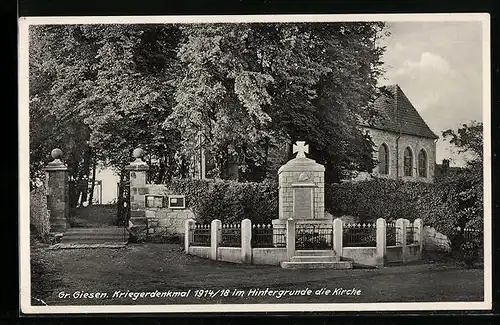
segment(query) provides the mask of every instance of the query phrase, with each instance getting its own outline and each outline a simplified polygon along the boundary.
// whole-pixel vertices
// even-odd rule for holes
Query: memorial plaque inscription
[[[312,195],[313,189],[305,187],[294,188],[294,204],[293,206],[294,218],[306,219],[313,218],[312,203]]]

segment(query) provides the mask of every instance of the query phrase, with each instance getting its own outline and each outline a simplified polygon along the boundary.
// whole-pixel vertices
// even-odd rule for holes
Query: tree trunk
[[[116,224],[120,226],[120,222],[125,214],[125,212],[127,207],[124,206],[125,201],[124,192],[124,186],[126,186],[125,181],[126,180],[125,176],[128,171],[127,171],[123,169],[120,172],[120,179],[118,185],[117,207]]]
[[[269,176],[269,138],[266,137],[265,146],[265,152],[264,169],[264,178],[268,178]]]
[[[80,182],[81,180],[81,189],[80,187],[81,198],[80,205],[84,205],[82,204],[87,200],[88,194],[88,184],[90,171],[91,149],[90,147],[87,147],[85,151],[84,151],[82,168]]]
[[[165,157],[163,155],[159,160],[159,165],[157,174],[155,178],[155,183],[158,184],[162,184],[164,180],[166,171]]]
[[[92,175],[91,182],[92,180],[89,196],[89,205],[90,207],[93,203],[93,197],[95,186],[96,168],[96,161],[97,160],[93,159],[92,168]],[[101,204],[103,203],[101,202],[100,202]],[[102,188],[101,189],[102,191]]]
[[[289,142],[288,144],[287,142],[287,161],[294,158],[293,149],[293,142]]]
[[[227,161],[227,179],[232,180],[239,180],[239,169],[238,156],[235,154],[228,154]]]

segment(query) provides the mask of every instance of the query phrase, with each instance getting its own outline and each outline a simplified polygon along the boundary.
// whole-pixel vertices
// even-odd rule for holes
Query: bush
[[[463,254],[462,258],[464,263],[466,267],[472,267],[476,261],[477,263],[481,258],[483,254],[482,240],[481,242],[476,240],[473,241],[469,241],[463,242],[460,246],[460,250]]]
[[[188,207],[196,214],[198,222],[210,222],[211,220],[218,219],[225,223],[236,223],[246,218],[250,219],[254,223],[270,223],[272,219],[278,218],[278,188],[276,183],[271,181],[266,181],[258,183],[254,182],[247,182],[243,183],[235,181],[217,180],[203,180],[179,179],[167,184],[167,194],[178,194],[186,196],[186,207]]]
[[[354,183],[326,184],[325,189],[325,209],[333,215],[352,215],[360,218],[360,222],[373,221],[380,217],[386,218],[388,220],[394,220],[400,218],[405,218],[411,221],[422,217],[422,205],[431,202],[426,202],[427,198],[432,192],[433,188],[433,184],[413,182],[407,182],[385,179],[374,179]]]

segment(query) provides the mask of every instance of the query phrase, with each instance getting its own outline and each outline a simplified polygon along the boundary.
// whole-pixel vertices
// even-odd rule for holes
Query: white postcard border
[[[490,132],[491,128],[490,31],[490,15],[486,13],[455,13],[441,14],[380,14],[276,15],[211,15],[189,16],[122,16],[20,17],[19,22],[18,38],[19,60],[19,132],[18,136],[19,150],[19,233],[20,243],[19,247],[20,265],[20,302],[21,312],[27,314],[124,313],[187,313],[254,312],[289,312],[390,311],[439,311],[488,310],[492,308],[492,234],[491,159],[491,145]],[[483,87],[484,167],[484,302],[448,302],[414,303],[397,302],[389,303],[358,303],[256,304],[204,304],[174,305],[120,305],[98,306],[31,306],[31,290],[29,219],[29,90],[28,53],[29,39],[28,30],[30,25],[56,24],[142,24],[177,23],[227,23],[250,22],[333,22],[346,21],[427,22],[477,21],[482,23],[483,67]]]

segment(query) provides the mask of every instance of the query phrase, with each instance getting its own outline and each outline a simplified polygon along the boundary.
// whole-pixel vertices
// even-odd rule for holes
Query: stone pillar
[[[69,193],[68,172],[68,168],[60,159],[63,153],[60,149],[57,148],[52,150],[51,155],[54,160],[52,162],[48,163],[44,170],[46,174],[46,184],[47,206],[49,212],[50,232],[53,233],[63,232],[68,228],[69,210]]]
[[[407,260],[407,251],[406,238],[407,230],[406,232],[407,224],[406,219],[401,218],[396,220],[396,235],[397,241],[399,241],[402,247],[402,261],[404,264]]]
[[[418,257],[419,260],[422,259],[423,239],[424,232],[423,229],[423,223],[422,219],[418,218],[419,219],[415,219],[413,226],[414,226],[414,241],[416,241],[417,242],[419,246]]]
[[[217,257],[218,247],[221,240],[221,221],[217,219],[211,221],[211,241],[210,258],[217,261]]]
[[[136,224],[142,224],[144,219],[146,218],[145,211],[145,194],[147,194],[148,190],[146,186],[146,173],[149,169],[149,166],[141,159],[145,152],[140,148],[136,148],[133,153],[135,160],[126,167],[124,168],[130,172],[130,199],[131,221]]]
[[[252,232],[252,225],[251,220],[247,219],[243,219],[241,223],[241,255],[242,263],[244,263],[251,264],[252,260],[252,248],[251,244]]]
[[[336,255],[340,257],[342,256],[343,252],[343,222],[340,218],[336,218],[333,223],[334,227],[334,250]]]
[[[295,255],[295,230],[296,226],[295,222],[296,221],[291,218],[290,217],[287,221],[286,226],[286,232],[287,230],[286,237],[287,256],[289,260],[290,259]]]
[[[381,267],[385,265],[385,260],[387,248],[386,239],[386,222],[384,218],[378,218],[376,222],[376,241],[377,263],[377,267]]]
[[[190,218],[185,221],[184,243],[184,245],[186,254],[189,254],[189,247],[192,240],[192,233],[193,233],[191,228],[195,225],[195,220]]]

